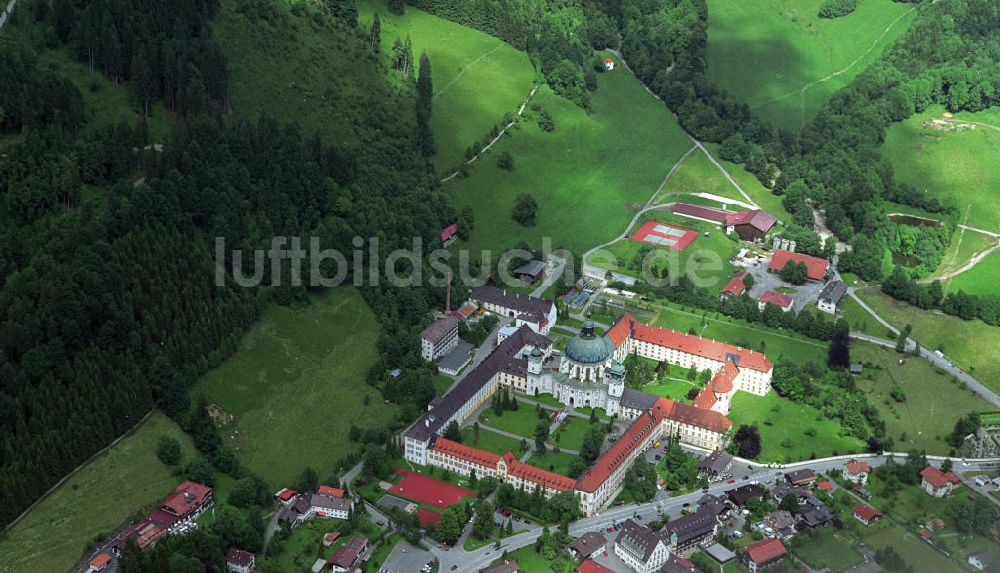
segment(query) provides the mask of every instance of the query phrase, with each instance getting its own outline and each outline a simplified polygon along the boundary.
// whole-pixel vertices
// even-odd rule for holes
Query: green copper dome
[[[615,349],[610,340],[605,336],[599,336],[595,334],[593,322],[588,319],[584,324],[579,335],[570,340],[565,349],[566,356],[577,363],[586,364],[599,364],[604,362],[613,355]]]

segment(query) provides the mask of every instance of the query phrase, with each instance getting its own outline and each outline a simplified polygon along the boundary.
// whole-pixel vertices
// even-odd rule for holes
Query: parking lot
[[[418,573],[435,557],[431,553],[417,548],[402,540],[396,544],[388,557],[383,564],[380,573]]]

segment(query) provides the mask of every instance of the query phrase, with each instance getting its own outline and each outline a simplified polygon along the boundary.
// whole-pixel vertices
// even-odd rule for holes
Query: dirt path
[[[437,97],[443,93],[452,85],[462,77],[464,73],[497,50],[504,46],[504,44],[498,44],[497,46],[477,58],[461,69],[461,71],[450,81],[439,90],[433,93],[433,97]]]
[[[941,120],[943,121],[955,124],[969,124],[986,127],[986,128],[998,131],[1000,131],[1000,126],[995,125],[982,122],[973,121],[969,120],[965,120],[957,118],[945,118]]]
[[[874,39],[871,45],[861,54],[845,67],[817,80],[812,81],[798,90],[790,92],[777,96],[759,104],[751,106],[751,109],[756,109],[777,101],[781,100],[798,93],[800,102],[800,130],[804,129],[805,121],[805,93],[813,86],[826,82],[843,74],[850,70],[873,51],[882,40],[900,20],[916,10],[916,6],[898,16],[890,22],[878,37]]]

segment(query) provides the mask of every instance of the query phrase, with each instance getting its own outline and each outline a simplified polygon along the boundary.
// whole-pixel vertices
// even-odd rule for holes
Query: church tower
[[[625,368],[620,362],[614,362],[608,370],[606,377],[608,388],[607,413],[611,416],[617,416],[619,412],[621,398],[623,393],[625,381]]]

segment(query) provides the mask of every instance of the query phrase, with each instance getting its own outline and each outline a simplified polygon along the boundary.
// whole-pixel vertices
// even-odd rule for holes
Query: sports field
[[[592,94],[592,109],[589,113],[542,86],[532,101],[552,116],[556,130],[544,133],[536,123],[540,113],[528,108],[523,119],[488,154],[470,166],[468,178],[456,177],[443,186],[458,210],[469,205],[476,216],[476,226],[469,241],[458,245],[475,253],[487,248],[495,253],[524,241],[534,247],[541,247],[543,237],[552,237],[552,247],[564,247],[578,253],[619,236],[635,213],[635,209],[650,199],[674,164],[692,147],[689,141],[665,106],[646,92],[636,79],[622,69],[598,75],[598,90]],[[521,194],[530,194],[538,204],[535,227],[523,227],[511,218],[514,201]],[[497,164],[497,156],[506,151],[514,158],[512,171],[501,169]]]
[[[346,438],[351,425],[362,427],[384,426],[396,413],[398,407],[384,404],[378,391],[365,383],[365,373],[378,356],[376,346],[379,328],[374,316],[357,291],[351,288],[340,287],[312,297],[309,306],[295,309],[271,305],[242,341],[235,355],[200,379],[192,389],[192,397],[203,393],[209,402],[217,404],[236,420],[220,429],[222,436],[237,452],[241,460],[273,485],[287,485],[308,465],[324,476],[333,471],[336,460],[357,447]]]
[[[861,361],[868,370],[856,379],[857,386],[868,393],[869,403],[879,411],[889,434],[895,441],[894,451],[926,450],[928,454],[946,455],[951,448],[943,439],[952,431],[957,420],[972,411],[982,412],[992,408],[989,404],[971,392],[962,384],[952,382],[951,377],[939,371],[925,359],[906,357],[902,366],[897,363],[900,357],[894,350],[856,341],[851,344],[851,361]],[[897,402],[889,395],[895,387],[905,391],[905,401]]]
[[[737,242],[726,235],[723,229],[718,225],[678,216],[665,210],[647,211],[639,220],[639,230],[633,235],[633,239],[641,233],[643,228],[654,229],[658,223],[693,231],[685,237],[690,244],[680,251],[627,239],[619,241],[592,254],[586,262],[590,265],[632,276],[641,276],[644,262],[648,261],[650,269],[667,269],[669,276],[678,277],[685,275],[698,278],[697,285],[707,288],[720,288],[733,272],[728,260],[738,252]],[[660,277],[658,271],[655,276]]]
[[[995,192],[1000,186],[1000,171],[996,164],[1000,148],[1000,111],[995,109],[977,113],[959,113],[946,123],[942,107],[935,107],[894,125],[888,131],[881,153],[892,165],[898,181],[912,185],[920,191],[944,201],[951,201],[960,211],[960,221],[972,226],[994,232],[1000,232],[1000,196]]]
[[[83,554],[86,544],[99,535],[109,533],[125,522],[128,517],[147,508],[154,508],[182,479],[171,474],[171,469],[160,462],[155,453],[161,435],[171,435],[182,443],[182,464],[189,462],[196,456],[190,438],[172,421],[158,410],[138,428],[108,451],[89,463],[37,506],[19,523],[0,539],[0,571],[7,573],[30,573],[44,571],[68,571]]]
[[[418,60],[425,50],[431,63],[434,92],[432,118],[432,128],[438,152],[432,159],[439,170],[454,168],[465,158],[465,149],[475,141],[483,140],[494,126],[500,124],[506,112],[515,113],[532,88],[535,72],[527,55],[493,36],[426,13],[408,5],[403,16],[392,15],[383,0],[363,0],[359,5],[359,20],[365,30],[369,28],[374,12],[378,11],[381,27],[382,58],[386,67],[391,69],[392,46],[396,39],[404,40],[408,35],[412,42],[414,59]]]
[[[903,34],[915,15],[913,6],[888,0],[865,0],[848,16],[832,19],[821,19],[816,15],[823,0],[750,1],[709,0],[708,76],[718,85],[749,105],[756,114],[778,127],[797,131],[817,113],[834,92],[845,86],[881,54],[885,47]]]
[[[475,498],[475,493],[471,491],[449,483],[402,469],[397,469],[396,472],[404,476],[402,480],[391,487],[388,491],[395,495],[443,509],[460,502],[466,498]]]
[[[990,326],[978,320],[965,321],[956,317],[921,310],[905,303],[893,300],[873,287],[858,290],[858,295],[884,319],[898,328],[909,323],[913,328],[912,338],[928,349],[943,348],[943,353],[958,366],[964,369],[982,383],[995,391],[1000,391],[1000,357],[997,353],[982,350],[1000,348],[1000,327]],[[876,326],[872,318],[867,325],[878,336],[885,336],[884,329]],[[849,317],[853,330],[856,317]]]
[[[864,444],[856,438],[840,435],[839,421],[826,418],[819,410],[805,404],[797,403],[781,398],[773,391],[763,397],[737,391],[733,397],[729,416],[735,429],[742,425],[756,425],[760,433],[762,450],[757,460],[764,462],[805,460],[814,455],[820,457],[864,451]],[[806,430],[815,430],[815,436],[806,436]]]

